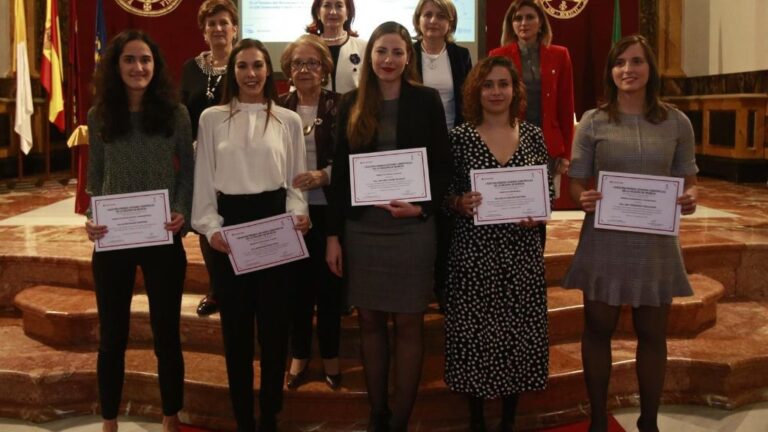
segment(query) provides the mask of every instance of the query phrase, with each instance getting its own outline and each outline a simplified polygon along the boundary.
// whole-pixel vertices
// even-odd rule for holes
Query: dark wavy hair
[[[268,50],[261,41],[247,38],[238,42],[234,47],[229,57],[227,68],[228,73],[224,75],[225,78],[222,97],[220,104],[225,105],[230,104],[230,120],[234,114],[234,101],[239,95],[239,86],[236,79],[236,70],[235,65],[237,55],[244,50],[249,49],[257,49],[263,54],[267,69],[268,74],[263,87],[264,98],[267,106],[267,117],[265,123],[265,131],[272,113],[271,112],[273,104],[277,101],[278,94],[274,78],[274,70]]]
[[[141,104],[141,130],[149,134],[173,135],[173,118],[178,102],[177,91],[170,78],[166,64],[158,46],[147,34],[139,30],[126,30],[114,37],[107,46],[104,55],[97,66],[94,78],[94,108],[103,125],[102,137],[106,143],[130,132],[131,127],[127,90],[120,73],[120,58],[126,45],[130,42],[137,40],[145,43],[151,50],[154,65],[152,78],[144,93]]]
[[[359,87],[356,100],[350,110],[349,119],[346,130],[351,149],[360,149],[371,145],[378,130],[378,111],[383,99],[380,88],[378,78],[373,69],[372,62],[372,53],[374,45],[379,38],[389,34],[396,34],[404,41],[406,50],[407,62],[401,77],[401,81],[416,85],[420,85],[414,59],[414,52],[410,34],[406,28],[397,22],[390,21],[380,25],[374,30],[366,47],[363,64],[361,70]]]
[[[481,102],[481,93],[483,84],[493,68],[498,66],[508,70],[512,80],[513,98],[510,104],[509,119],[510,126],[515,126],[520,115],[524,112],[526,105],[526,93],[524,84],[514,65],[507,57],[501,56],[492,56],[486,58],[481,61],[471,70],[466,79],[462,89],[463,103],[463,116],[466,121],[476,126],[480,125],[483,120],[483,110]]]
[[[314,0],[311,7],[312,23],[305,28],[306,32],[311,34],[320,35],[324,32],[324,27],[320,19],[319,9],[324,0]],[[350,36],[357,37],[358,33],[350,28],[351,27],[355,17],[355,9],[354,0],[343,0],[347,10],[347,19],[343,24],[343,28]]]
[[[608,55],[604,71],[604,91],[605,103],[598,108],[607,112],[611,121],[615,123],[620,123],[618,100],[618,89],[613,79],[612,70],[619,56],[631,46],[638,43],[644,52],[645,59],[649,67],[649,74],[645,92],[644,118],[651,123],[657,124],[666,120],[668,111],[672,106],[662,101],[660,96],[661,80],[653,50],[645,37],[636,34],[627,36],[615,43]]]

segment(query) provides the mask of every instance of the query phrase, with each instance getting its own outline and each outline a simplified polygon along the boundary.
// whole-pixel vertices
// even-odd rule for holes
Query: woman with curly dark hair
[[[172,245],[94,252],[92,258],[92,265],[100,328],[97,372],[104,431],[116,431],[124,374],[125,352],[128,339],[130,308],[137,265],[142,268],[149,305],[162,401],[164,431],[178,431],[178,411],[182,409],[184,368],[179,331],[181,299],[187,261],[181,238],[190,217],[194,163],[190,123],[186,108],[178,103],[158,46],[143,31],[129,30],[118,34],[110,43],[97,68],[95,79],[95,106],[87,113],[90,140],[87,190],[90,196],[96,196],[166,189],[170,199],[171,219],[164,227],[175,234]],[[107,233],[107,226],[96,225],[90,219],[85,223],[89,239],[95,241]]]
[[[538,223],[531,220],[488,225],[474,225],[473,217],[484,197],[471,189],[471,170],[545,165],[548,159],[541,128],[517,118],[525,105],[526,96],[522,80],[509,59],[493,55],[481,61],[469,74],[464,86],[464,124],[453,129],[449,135],[454,157],[454,171],[447,202],[457,216],[448,257],[446,324],[446,361],[445,380],[449,388],[468,397],[470,414],[470,431],[484,431],[484,399],[501,397],[503,407],[500,431],[511,431],[514,425],[516,407],[519,393],[545,389],[548,375],[548,345],[546,285],[544,275],[543,243],[538,233]],[[550,197],[554,194],[550,179]]]

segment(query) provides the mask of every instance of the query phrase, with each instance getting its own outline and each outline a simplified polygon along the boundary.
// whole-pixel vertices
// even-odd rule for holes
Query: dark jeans
[[[294,263],[296,271],[292,281],[295,285],[292,315],[293,325],[291,336],[291,351],[293,358],[308,360],[311,356],[312,325],[315,306],[317,313],[317,334],[321,357],[325,359],[338,358],[339,349],[342,297],[342,280],[331,273],[325,260],[326,238],[326,206],[310,206],[310,216],[313,227],[304,238],[311,258]]]
[[[227,255],[214,250],[213,264],[222,282],[217,292],[225,350],[230,397],[239,431],[253,432],[255,428],[253,379],[253,363],[256,336],[259,342],[261,375],[259,404],[262,417],[274,416],[281,410],[290,321],[289,316],[290,287],[286,280],[286,269],[291,268],[291,264],[275,267],[241,275],[235,276]],[[252,195],[218,195],[219,211],[227,226],[285,213],[285,191],[281,190]]]
[[[144,276],[145,288],[149,302],[151,328],[153,333],[154,350],[158,363],[158,378],[161,394],[163,414],[169,416],[176,414],[183,407],[184,364],[181,347],[179,329],[181,301],[187,261],[185,252],[179,236],[174,236],[174,244],[170,245],[102,252],[93,252],[92,265],[100,327],[100,336],[97,366],[99,393],[103,419],[111,420],[117,417],[120,403],[124,378],[125,356],[129,332],[130,309],[137,266],[141,267]]]

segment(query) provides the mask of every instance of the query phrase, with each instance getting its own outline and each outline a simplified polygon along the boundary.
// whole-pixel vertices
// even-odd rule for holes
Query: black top
[[[198,64],[197,58],[192,58],[185,62],[183,68],[181,90],[182,103],[186,106],[189,113],[192,127],[193,139],[197,139],[197,130],[201,113],[207,108],[218,104],[221,99],[226,73],[219,75],[211,75],[209,80],[209,76],[201,68]],[[207,98],[207,91],[212,88],[213,99]]]
[[[456,115],[453,126],[457,126],[464,122],[462,112],[463,105],[462,96],[462,88],[465,80],[472,67],[471,57],[468,49],[460,46],[454,43],[446,43],[446,50],[448,54],[453,79],[455,108]],[[416,64],[419,78],[423,80],[422,61],[422,47],[421,41],[417,41],[413,45]]]
[[[333,67],[331,75],[332,90],[336,93],[336,76],[338,61],[340,54],[340,52],[342,45],[337,45],[333,46],[328,47],[330,51],[333,61]]]
[[[432,200],[415,204],[422,206],[424,214],[429,215],[439,209],[445,197],[452,170],[452,159],[449,146],[443,106],[438,93],[435,89],[419,85],[413,85],[404,81],[402,86],[398,104],[397,125],[397,149],[426,147]],[[336,127],[336,147],[333,162],[333,175],[328,198],[329,204],[328,235],[340,235],[343,231],[345,219],[358,219],[366,207],[351,207],[349,171],[349,154],[354,153],[364,153],[378,151],[376,141],[361,149],[351,152],[346,132],[350,111],[360,91],[356,89],[343,96],[340,104]]]

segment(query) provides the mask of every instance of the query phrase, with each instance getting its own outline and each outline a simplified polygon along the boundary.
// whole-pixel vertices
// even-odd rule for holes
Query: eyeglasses
[[[303,61],[295,60],[290,63],[291,71],[301,71],[305,66],[308,71],[317,71],[323,65],[319,61],[315,60]]]

